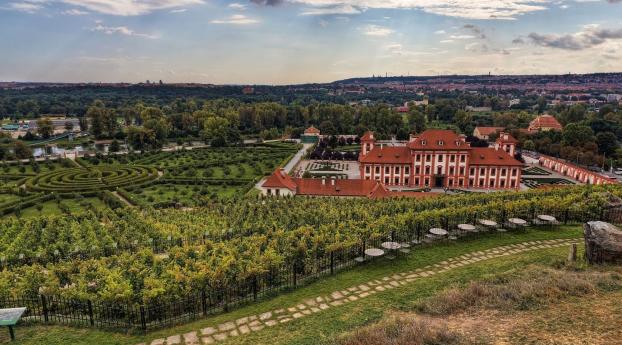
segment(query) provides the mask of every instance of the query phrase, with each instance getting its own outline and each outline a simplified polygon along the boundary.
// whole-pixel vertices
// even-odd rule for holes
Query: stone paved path
[[[466,254],[411,271],[398,273],[378,279],[373,280],[326,295],[304,300],[295,305],[273,310],[269,310],[257,315],[251,315],[217,325],[184,334],[177,334],[164,338],[153,340],[149,345],[191,345],[214,344],[233,337],[239,337],[254,332],[258,332],[267,327],[272,327],[285,323],[349,303],[355,302],[366,297],[412,283],[416,280],[481,261],[535,250],[567,246],[580,240],[574,239],[556,239],[533,241],[498,247]],[[145,342],[138,345],[147,345]]]

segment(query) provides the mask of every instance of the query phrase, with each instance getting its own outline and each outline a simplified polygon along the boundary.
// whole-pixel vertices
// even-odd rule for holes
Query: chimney
[[[322,185],[326,185],[326,178],[324,177],[322,177],[321,181]]]
[[[335,179],[333,178],[331,178],[331,185],[334,186],[335,184]]]

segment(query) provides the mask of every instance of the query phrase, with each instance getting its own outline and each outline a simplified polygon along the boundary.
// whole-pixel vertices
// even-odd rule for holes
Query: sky
[[[151,81],[229,84],[289,84],[332,81],[346,78],[379,75],[507,74],[546,74],[612,72],[622,72],[622,0],[273,0],[228,1],[212,0],[0,0],[0,81],[95,82],[130,82]]]

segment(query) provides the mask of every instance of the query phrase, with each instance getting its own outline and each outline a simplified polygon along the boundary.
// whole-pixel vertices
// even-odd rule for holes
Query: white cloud
[[[141,33],[136,32],[129,28],[125,26],[112,27],[106,26],[102,23],[98,22],[96,26],[90,30],[96,32],[102,32],[106,34],[111,35],[118,34],[126,36],[132,36],[151,39],[158,39],[160,36]]]
[[[361,13],[361,10],[353,6],[349,5],[340,5],[336,6],[314,7],[305,9],[300,15],[346,15],[357,14]]]
[[[64,15],[75,16],[79,16],[88,15],[89,13],[89,12],[77,9],[70,9],[62,12],[60,13]]]
[[[471,35],[452,35],[448,38],[455,40],[466,40],[475,38],[475,36]]]
[[[96,12],[113,15],[126,16],[131,16],[147,14],[157,10],[171,9],[180,8],[186,6],[204,4],[204,0],[55,0],[68,4],[81,7],[91,11]]]
[[[45,0],[25,0],[17,2],[9,2],[7,7],[5,9],[13,10],[28,13],[34,13],[42,9],[47,1]]]
[[[183,8],[179,8],[181,9],[174,9],[169,12],[171,13],[183,13],[187,12],[187,9]]]
[[[441,35],[446,33],[446,31],[444,30],[438,30],[433,33],[436,34]]]
[[[395,31],[386,27],[375,25],[368,25],[363,29],[363,33],[368,36],[381,37],[385,37],[393,33]]]
[[[241,14],[236,14],[224,19],[213,20],[209,23],[216,24],[225,24],[240,25],[244,25],[255,24],[259,22],[258,20],[251,18]]]
[[[232,3],[228,5],[229,8],[237,10],[244,10],[248,7],[246,5],[239,3]]]
[[[352,6],[361,9],[418,9],[426,12],[445,16],[475,19],[515,19],[516,17],[524,14],[547,9],[547,5],[553,3],[558,0],[287,0],[293,3],[297,3],[316,7],[339,6]]]
[[[445,40],[441,40],[440,43],[452,43],[455,41],[451,39],[447,39]]]

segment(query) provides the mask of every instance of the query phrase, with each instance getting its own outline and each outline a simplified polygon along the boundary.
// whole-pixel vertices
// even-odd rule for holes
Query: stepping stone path
[[[189,333],[172,335],[166,338],[156,339],[149,343],[142,343],[137,345],[192,345],[215,344],[233,337],[242,336],[254,332],[258,332],[267,327],[272,327],[311,315],[329,309],[338,307],[348,303],[352,303],[378,293],[406,285],[416,280],[481,261],[534,250],[562,247],[577,243],[577,239],[555,239],[547,240],[533,241],[494,248],[466,254],[411,271],[399,273],[355,286],[323,296],[305,300],[291,307],[269,311],[256,315],[252,315]]]

